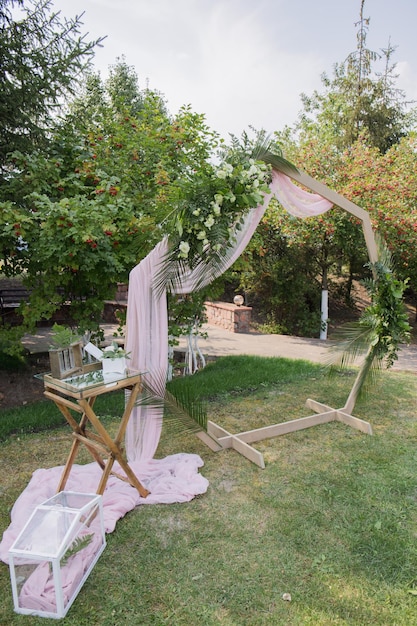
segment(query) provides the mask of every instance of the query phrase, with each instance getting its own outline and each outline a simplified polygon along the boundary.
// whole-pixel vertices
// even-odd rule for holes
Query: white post
[[[320,340],[327,340],[327,333],[328,311],[328,289],[323,289],[321,293],[321,317]]]

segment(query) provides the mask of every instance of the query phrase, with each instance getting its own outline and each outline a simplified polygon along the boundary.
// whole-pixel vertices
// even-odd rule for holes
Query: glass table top
[[[125,373],[115,373],[117,372],[103,373],[102,368],[62,379],[53,378],[50,373],[46,373],[36,374],[35,377],[44,382],[46,386],[52,386],[63,391],[82,392],[89,391],[97,387],[103,386],[107,388],[117,387],[121,383],[128,383],[139,376],[144,373],[133,369],[128,368]]]

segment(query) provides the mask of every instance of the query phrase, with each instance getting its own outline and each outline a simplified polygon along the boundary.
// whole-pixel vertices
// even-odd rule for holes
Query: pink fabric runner
[[[134,487],[115,476],[110,475],[103,497],[103,510],[105,530],[108,534],[114,531],[117,521],[138,505],[145,504],[187,502],[197,495],[205,493],[208,487],[208,480],[199,473],[199,468],[203,466],[203,462],[199,455],[180,453],[160,459],[153,459],[145,462],[129,463],[142,484],[152,493],[143,499]],[[8,551],[36,506],[54,496],[63,470],[63,466],[47,469],[39,469],[34,472],[30,481],[13,506],[11,514],[11,523],[4,533],[0,546],[0,559],[8,563]],[[67,481],[66,490],[84,493],[95,493],[102,473],[101,469],[96,462],[84,465],[74,465]],[[117,473],[124,473],[116,462],[114,468]]]

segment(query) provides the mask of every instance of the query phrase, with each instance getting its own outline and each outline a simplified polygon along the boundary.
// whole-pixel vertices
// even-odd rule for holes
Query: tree
[[[113,67],[109,81],[104,84],[94,74],[87,79],[86,92],[71,104],[65,118],[56,121],[47,146],[29,153],[13,152],[13,167],[1,206],[4,218],[0,226],[0,253],[4,263],[3,272],[22,275],[31,293],[30,306],[24,310],[25,325],[32,325],[43,318],[48,319],[64,302],[71,301],[70,313],[75,323],[82,329],[94,330],[98,327],[105,300],[112,299],[118,281],[126,282],[129,271],[144,257],[169,229],[168,215],[176,198],[175,193],[168,201],[179,178],[187,178],[207,161],[217,141],[217,136],[205,124],[204,117],[185,107],[174,117],[170,116],[160,95],[149,90],[140,90],[134,71],[123,62]],[[125,100],[115,98],[114,83],[119,84]]]
[[[336,64],[332,78],[322,75],[324,90],[302,98],[303,108],[295,125],[275,134],[276,141],[288,159],[317,179],[359,205],[369,210],[374,226],[386,235],[399,271],[404,279],[410,276],[409,286],[413,289],[417,279],[414,246],[410,244],[415,222],[413,200],[415,160],[411,155],[413,114],[406,114],[407,104],[404,93],[396,88],[395,64],[391,62],[395,49],[390,45],[379,54],[367,48],[366,41],[370,20],[364,16],[365,1],[361,0],[356,49],[342,64]],[[267,316],[292,332],[312,332],[297,325],[302,318],[292,302],[303,302],[306,310],[311,302],[318,301],[320,286],[341,294],[350,304],[353,279],[367,276],[367,254],[360,225],[356,219],[337,208],[319,218],[305,220],[293,219],[282,210],[268,211],[262,227],[262,236],[258,249],[262,254],[254,250],[240,276],[233,275],[235,289],[244,288]],[[287,290],[282,285],[283,273],[295,276],[298,267],[302,268],[302,279],[297,281],[298,301],[294,297],[295,280],[289,280]],[[268,290],[256,277],[268,276]],[[383,69],[378,73],[376,64],[382,62]],[[271,255],[275,256],[275,268],[272,263]],[[256,298],[258,290],[262,297]]]
[[[0,0],[0,185],[5,181],[11,168],[9,154],[17,150],[27,153],[44,145],[49,137],[49,129],[57,111],[69,94],[74,93],[75,88],[90,62],[96,47],[103,40],[87,41],[85,35],[80,34],[82,16],[71,19],[62,18],[59,13],[52,12],[52,0],[29,0],[29,6],[25,6],[24,0]],[[12,12],[16,5],[20,12]]]
[[[350,146],[361,136],[366,136],[370,145],[376,147],[383,153],[396,143],[407,133],[410,117],[406,114],[407,102],[403,91],[394,87],[397,77],[392,59],[395,48],[389,43],[387,48],[378,53],[366,48],[366,38],[371,18],[364,18],[364,8],[365,0],[361,0],[360,18],[356,25],[358,29],[356,50],[348,55],[345,61],[334,66],[334,74],[331,79],[324,73],[321,79],[325,90],[321,93],[315,91],[312,96],[302,95],[303,110],[296,131],[301,135],[325,137],[341,150]],[[376,63],[383,60],[383,72],[376,71]]]

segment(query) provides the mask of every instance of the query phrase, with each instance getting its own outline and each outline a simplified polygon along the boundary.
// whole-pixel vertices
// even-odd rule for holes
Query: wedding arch
[[[183,265],[180,278],[173,289],[175,293],[187,294],[206,285],[233,264],[248,244],[271,199],[275,197],[288,212],[297,217],[304,218],[311,217],[326,212],[334,205],[360,219],[370,262],[374,264],[378,259],[377,247],[369,215],[365,210],[301,171],[274,163],[272,170],[272,179],[268,189],[259,205],[248,212],[241,227],[235,231],[235,240],[226,262],[220,269],[202,272],[201,267],[192,270]],[[158,278],[169,249],[169,239],[165,238],[130,272],[127,314],[127,349],[132,355],[131,366],[143,372],[147,386],[161,394],[161,381],[165,384],[168,361],[168,324],[166,300],[166,288],[162,287]],[[339,421],[365,433],[372,434],[371,424],[351,415],[357,399],[358,387],[355,383],[344,407],[336,409],[310,399],[306,403],[315,413],[310,416],[238,434],[232,434],[209,420],[206,431],[197,434],[214,452],[232,447],[260,467],[265,467],[262,455],[249,444],[254,442],[333,421]],[[145,462],[152,459],[156,451],[162,428],[162,407],[145,405],[135,407],[126,435],[126,449],[128,460]],[[188,251],[184,245],[181,250]]]

